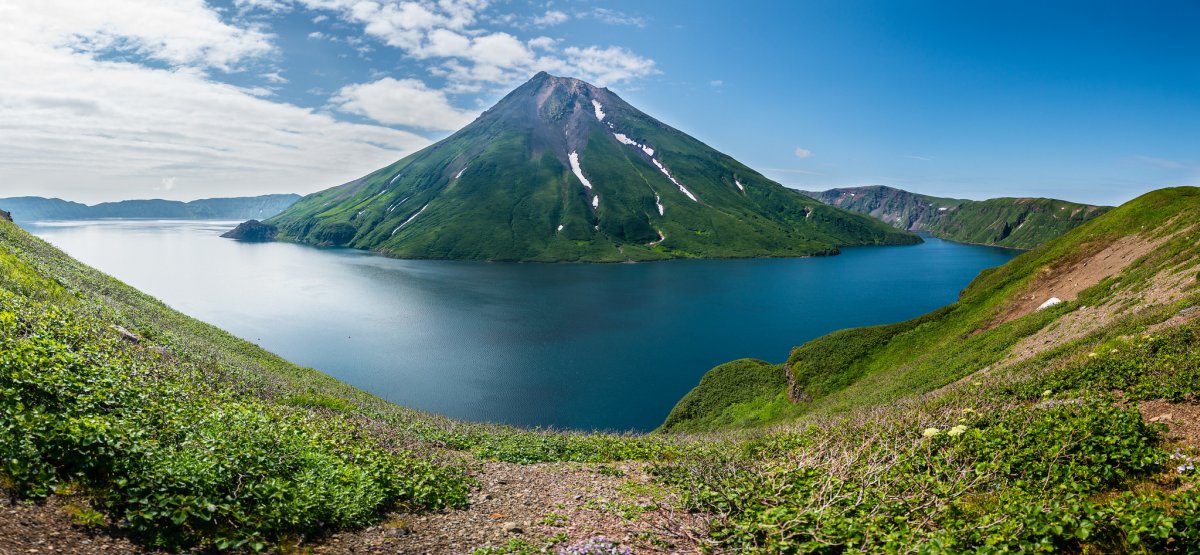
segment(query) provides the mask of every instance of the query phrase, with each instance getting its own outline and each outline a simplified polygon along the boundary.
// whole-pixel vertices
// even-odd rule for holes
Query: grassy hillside
[[[888,403],[904,396],[929,392],[979,370],[1033,355],[1013,348],[1037,336],[1060,343],[1064,336],[1079,340],[1089,334],[1107,336],[1118,332],[1112,321],[1134,320],[1174,309],[1175,302],[1195,294],[1194,270],[1200,262],[1200,246],[1190,226],[1200,217],[1200,191],[1196,187],[1160,190],[1139,198],[995,269],[985,270],[965,289],[955,304],[904,323],[838,331],[795,348],[785,363],[776,367],[788,385],[753,397],[744,391],[729,393],[725,408],[715,408],[687,423],[674,413],[665,428],[696,429],[698,421],[722,421],[712,412],[731,411],[744,415],[737,421],[744,425],[784,420],[808,413],[825,413]],[[1035,308],[1052,297],[1068,301],[1042,311]],[[690,396],[710,396],[703,381]],[[759,383],[760,368],[749,383]],[[1121,264],[1103,264],[1115,257]],[[1153,292],[1169,288],[1171,294]],[[1070,327],[1057,335],[1053,330]]]
[[[1200,227],[1200,188],[1176,188],[1149,193],[976,279],[955,304],[907,323],[841,331],[799,346],[783,365],[747,364],[739,380],[736,363],[716,368],[677,406],[662,428],[670,432],[776,426],[752,436],[742,452],[720,461],[678,466],[665,475],[690,492],[693,508],[722,515],[712,534],[726,547],[761,552],[871,552],[880,551],[983,552],[1188,553],[1200,549],[1200,498],[1195,485],[1200,434],[1185,425],[1147,424],[1137,409],[1159,422],[1200,417]],[[1040,311],[1035,308],[1053,294],[1067,301]]]
[[[921,239],[863,216],[827,206],[787,189],[699,141],[637,110],[612,92],[576,80],[540,74],[511,93],[469,125],[440,142],[352,182],[308,196],[267,223],[278,227],[280,239],[366,249],[401,258],[549,261],[616,261],[708,257],[802,256],[836,254],[840,245],[913,244]]]
[[[1112,208],[1043,198],[999,198],[980,201],[934,197],[882,186],[869,186],[804,193],[833,206],[870,215],[901,229],[927,232],[941,238],[958,242],[1024,249],[1031,249],[1068,231],[1106,212]]]
[[[386,518],[391,541],[421,541],[421,535],[458,537],[459,545],[414,543],[400,551],[533,554],[617,543],[643,553],[690,551],[769,553],[1193,553],[1200,550],[1199,460],[1200,376],[1200,190],[1183,188],[1151,193],[977,278],[956,304],[908,323],[840,332],[797,348],[784,366],[743,360],[718,367],[676,409],[665,428],[683,433],[628,436],[549,432],[460,423],[396,407],[171,310],[160,303],[67,257],[5,221],[0,226],[0,491],[27,503],[69,495],[77,524],[99,534],[124,533],[149,548],[231,550],[318,548],[321,552],[369,551],[351,540],[381,532],[369,526]],[[425,529],[389,515],[393,510],[418,515]],[[1041,311],[1033,310],[1051,293],[1067,301]],[[463,515],[475,514],[488,530],[464,527]],[[541,476],[518,489],[497,489],[528,476]],[[523,532],[498,531],[498,517]],[[525,464],[521,471],[485,460]],[[615,540],[593,538],[599,528]],[[486,509],[504,501],[504,513]]]
[[[87,493],[96,522],[119,522],[121,530],[149,546],[176,549],[191,546],[256,549],[323,536],[340,528],[365,526],[392,510],[434,509],[464,504],[472,481],[464,467],[443,453],[468,452],[481,458],[522,462],[550,460],[602,461],[653,456],[671,442],[658,439],[523,431],[500,426],[462,424],[391,405],[312,370],[296,366],[213,327],[177,313],[157,301],[70,258],[8,222],[0,224],[0,490],[34,501],[60,492]]]

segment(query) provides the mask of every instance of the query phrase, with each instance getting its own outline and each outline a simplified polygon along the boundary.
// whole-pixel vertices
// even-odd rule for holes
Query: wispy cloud
[[[644,18],[629,15],[616,10],[605,8],[596,8],[586,13],[586,15],[603,23],[615,25],[623,25],[639,27],[645,27],[645,22]]]
[[[1141,155],[1138,155],[1133,158],[1138,162],[1156,167],[1161,169],[1176,170],[1181,170],[1188,169],[1190,165],[1178,161],[1157,157]]]
[[[794,168],[762,168],[762,171],[775,172],[779,173],[800,174],[806,175],[821,176],[826,174],[809,170]]]
[[[549,10],[543,15],[534,18],[533,23],[534,25],[542,27],[558,25],[564,23],[571,18],[564,12],[555,10]]]
[[[931,157],[916,155],[906,155],[905,157],[910,159],[922,161],[931,161],[934,159]]]
[[[796,157],[803,159],[811,157],[813,154],[811,150],[804,148],[800,147],[796,147],[794,153]]]

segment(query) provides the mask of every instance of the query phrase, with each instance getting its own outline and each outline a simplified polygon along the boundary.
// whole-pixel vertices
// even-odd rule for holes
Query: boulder
[[[1062,303],[1063,301],[1056,297],[1051,297],[1037,308],[1039,311]]]

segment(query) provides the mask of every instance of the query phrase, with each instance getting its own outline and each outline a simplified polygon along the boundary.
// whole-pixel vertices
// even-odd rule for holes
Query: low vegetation
[[[672,443],[658,438],[525,431],[499,426],[461,424],[391,405],[311,370],[297,367],[228,334],[178,313],[147,296],[81,264],[7,222],[0,222],[0,488],[17,497],[34,501],[63,492],[85,495],[104,518],[147,546],[175,549],[190,547],[263,549],[320,537],[333,531],[370,524],[392,510],[436,509],[464,505],[472,481],[464,465],[442,454],[445,450],[469,452],[480,458],[529,463],[548,461],[608,461],[617,458],[654,458]]]
[[[782,553],[926,552],[931,553],[1194,553],[1200,551],[1199,438],[1146,417],[1147,406],[1169,406],[1196,415],[1200,379],[1200,229],[1200,190],[1183,188],[1149,194],[977,278],[956,304],[904,323],[838,332],[797,348],[783,365],[744,359],[715,368],[674,410],[659,433],[629,436],[528,430],[460,423],[396,407],[198,322],[82,265],[7,223],[0,222],[0,481],[9,494],[28,501],[70,491],[91,500],[73,514],[85,526],[106,521],[150,547],[268,550],[371,524],[393,509],[430,510],[466,504],[478,458],[527,464],[572,461],[592,476],[623,476],[612,461],[635,461],[655,479],[628,499],[580,499],[579,503],[632,523],[665,512],[706,518],[701,545],[715,552]],[[566,510],[541,507],[536,519],[554,531],[545,537],[530,535],[479,548],[478,553],[629,552],[629,543],[566,534]],[[1079,268],[1133,237],[1148,247],[1124,251],[1127,263],[1050,309],[1033,310],[1057,275],[1081,276]]]

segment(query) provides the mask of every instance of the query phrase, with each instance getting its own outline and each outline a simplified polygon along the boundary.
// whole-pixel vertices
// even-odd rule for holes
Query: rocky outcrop
[[[273,241],[278,231],[276,226],[264,223],[257,220],[249,220],[240,224],[232,230],[221,235],[222,238],[229,238],[241,241],[252,242],[260,242]]]
[[[11,213],[1,210],[0,211],[0,220],[4,220],[7,221],[12,222],[13,220]]]

